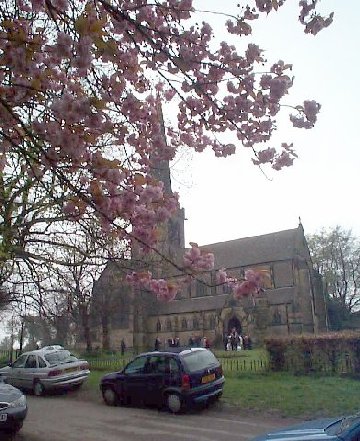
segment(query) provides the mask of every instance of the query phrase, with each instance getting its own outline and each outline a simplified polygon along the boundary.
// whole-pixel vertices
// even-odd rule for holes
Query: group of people
[[[210,343],[209,339],[205,336],[201,338],[202,337],[193,337],[191,335],[188,341],[188,346],[191,347],[199,347],[210,348]],[[169,338],[163,343],[169,347],[180,347],[180,341],[179,337],[174,337],[176,338]],[[158,336],[157,338],[156,336],[154,343],[154,350],[156,351],[160,350],[162,343]]]
[[[188,346],[191,347],[199,347],[210,348],[210,343],[209,339],[205,336],[201,338],[202,337],[194,337],[190,336],[188,343]]]
[[[224,335],[224,341],[223,339],[224,347],[225,351],[229,351],[242,350],[242,349],[247,350],[252,349],[252,345],[251,338],[247,335],[243,336],[237,332],[236,328],[233,328],[230,333]],[[197,336],[197,337],[190,336],[188,342],[188,347],[199,347],[210,348],[210,343],[209,339],[205,336],[201,337]],[[173,347],[180,347],[180,340],[179,336],[174,338],[169,338],[164,342],[164,346]],[[157,351],[161,349],[162,343],[159,337],[156,337],[154,343],[154,350]],[[126,344],[122,338],[120,347],[122,356],[124,355],[126,348]]]
[[[225,351],[248,350],[252,348],[252,344],[251,339],[247,334],[243,336],[237,332],[236,328],[233,328],[229,334],[225,334],[223,342]]]

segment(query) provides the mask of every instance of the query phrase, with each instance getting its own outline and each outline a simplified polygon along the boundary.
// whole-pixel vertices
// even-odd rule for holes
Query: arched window
[[[199,320],[195,315],[193,318],[193,328],[194,330],[198,330],[200,327]]]
[[[222,287],[222,291],[224,294],[228,294],[232,293],[232,289],[229,285],[225,284],[223,284]]]
[[[209,325],[210,329],[213,329],[211,330],[215,329],[216,325],[216,323],[215,316],[213,315],[211,315],[209,321]]]
[[[272,324],[275,325],[281,325],[282,323],[282,318],[280,310],[277,307],[273,313]]]
[[[187,321],[185,317],[183,317],[181,322],[181,326],[182,330],[186,330],[188,326],[187,323]]]
[[[159,318],[156,325],[156,328],[157,332],[160,332],[162,328],[161,322]]]
[[[172,324],[170,319],[168,319],[170,318],[166,319],[166,330],[168,331],[172,331]]]
[[[202,323],[203,329],[208,329],[207,324],[208,326],[208,320],[206,316],[203,316],[203,320]]]
[[[198,280],[196,282],[196,297],[206,296],[207,294],[207,286],[202,281]]]

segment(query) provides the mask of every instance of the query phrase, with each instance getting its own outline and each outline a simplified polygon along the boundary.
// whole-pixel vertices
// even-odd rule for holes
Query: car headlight
[[[11,402],[10,402],[8,407],[10,408],[25,407],[26,405],[26,397],[23,395],[21,396],[15,400]]]

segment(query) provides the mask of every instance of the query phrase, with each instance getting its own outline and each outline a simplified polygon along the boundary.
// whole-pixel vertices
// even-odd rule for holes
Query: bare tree
[[[360,278],[360,244],[359,239],[350,231],[345,230],[339,226],[328,230],[322,229],[320,233],[308,236],[308,242],[314,264],[318,271],[323,277],[327,294],[333,300],[339,303],[350,312],[354,312],[360,306],[360,294],[359,290]]]

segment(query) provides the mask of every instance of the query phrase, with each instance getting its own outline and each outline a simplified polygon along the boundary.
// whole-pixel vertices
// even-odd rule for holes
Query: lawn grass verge
[[[280,414],[285,417],[298,417],[306,419],[324,416],[333,416],[359,412],[360,406],[359,381],[352,379],[335,376],[322,377],[318,376],[297,376],[281,372],[283,373],[253,374],[243,374],[235,376],[227,376],[224,392],[224,401],[240,408],[260,412],[267,412]]]

